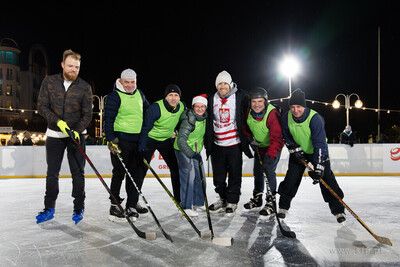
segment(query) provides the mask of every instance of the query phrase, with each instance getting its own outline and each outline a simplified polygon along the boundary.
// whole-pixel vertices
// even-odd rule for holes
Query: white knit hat
[[[124,79],[129,79],[136,80],[136,78],[137,76],[135,71],[131,69],[127,68],[129,69],[125,69],[121,74],[121,77],[119,78]]]
[[[225,71],[220,72],[217,76],[215,84],[217,88],[219,83],[220,84],[222,82],[229,84],[231,89],[232,89],[233,83],[231,76],[228,72],[224,70]]]
[[[195,96],[192,101],[192,106],[196,103],[201,103],[205,105],[207,107],[208,102],[207,99],[206,94],[202,94],[202,95]]]

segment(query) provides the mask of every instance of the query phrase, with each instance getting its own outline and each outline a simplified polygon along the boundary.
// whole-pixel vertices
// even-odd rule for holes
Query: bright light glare
[[[279,69],[281,73],[288,77],[292,77],[298,73],[300,69],[300,66],[298,62],[295,58],[291,57],[285,57],[281,64],[280,63]]]
[[[357,108],[361,108],[363,105],[362,101],[358,99],[355,103],[355,107]]]
[[[333,108],[337,109],[338,108],[340,107],[340,102],[338,100],[334,100],[334,102],[332,104]]]

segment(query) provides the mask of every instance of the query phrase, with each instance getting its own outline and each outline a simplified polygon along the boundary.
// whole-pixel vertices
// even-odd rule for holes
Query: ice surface
[[[297,239],[286,238],[281,235],[274,218],[260,219],[257,213],[244,212],[243,204],[248,201],[252,193],[253,180],[249,177],[243,177],[242,192],[236,215],[231,219],[221,214],[212,214],[214,232],[217,237],[234,237],[234,244],[230,247],[217,246],[210,241],[199,238],[189,223],[180,214],[177,208],[155,178],[146,178],[142,191],[165,231],[172,236],[174,243],[166,240],[155,223],[151,215],[139,219],[134,223],[141,231],[157,231],[157,239],[152,241],[145,240],[138,237],[128,223],[115,223],[108,221],[109,202],[107,192],[97,178],[86,178],[86,206],[84,220],[76,226],[72,220],[71,178],[60,178],[60,193],[57,202],[55,217],[52,221],[37,225],[34,217],[43,207],[43,199],[45,187],[45,178],[0,179],[0,266],[262,266],[400,266],[400,218],[399,207],[400,178],[395,176],[359,176],[355,177],[336,177],[345,194],[344,201],[365,223],[377,235],[389,237],[394,247],[379,244],[361,225],[356,219],[347,212],[347,221],[343,224],[338,224],[323,200],[318,186],[313,186],[309,178],[304,178],[287,218],[281,223],[296,233]],[[194,223],[200,231],[208,231],[207,215],[203,212]],[[216,200],[211,178],[207,178],[209,203]],[[169,178],[163,178],[167,186],[171,188]],[[106,182],[110,185],[110,178],[105,178]],[[278,183],[283,179],[279,176]]]

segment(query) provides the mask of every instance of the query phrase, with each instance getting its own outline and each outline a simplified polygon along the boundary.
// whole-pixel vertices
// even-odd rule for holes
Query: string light
[[[374,112],[382,111],[380,112],[385,112],[388,114],[392,113],[393,112],[399,112],[400,114],[400,110],[386,109],[369,108],[367,107],[358,108],[355,106],[350,106],[350,108],[352,108],[354,107],[358,109],[376,111]],[[306,101],[310,102],[313,104],[321,104],[327,106],[332,106],[332,107],[338,103],[332,103],[315,100],[306,99]],[[272,99],[268,101],[271,102],[278,101],[282,102],[284,100],[289,99],[289,97],[285,97],[287,98]],[[345,106],[339,103],[340,104],[336,107],[343,107]]]

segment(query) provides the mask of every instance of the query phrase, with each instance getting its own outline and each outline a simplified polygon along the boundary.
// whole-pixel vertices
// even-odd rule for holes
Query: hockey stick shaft
[[[324,187],[328,189],[333,196],[337,198],[342,205],[350,212],[365,229],[380,243],[392,246],[393,245],[392,243],[388,238],[379,236],[372,232],[372,231],[355,213],[336,193],[321,177],[320,181],[324,186]],[[314,171],[314,169],[303,159],[301,159],[302,163],[310,170],[308,171]]]
[[[155,215],[147,200],[142,193],[142,192],[137,185],[127,168],[120,153],[117,151],[115,151],[115,152],[125,171],[125,172],[130,179],[136,190],[142,198],[145,204],[149,210],[155,221],[157,225],[165,237],[171,242],[173,242],[172,237],[168,234],[165,232],[156,216]]]
[[[259,148],[255,148],[260,165],[261,168],[263,172],[264,180],[266,184],[267,190],[267,194],[271,196],[271,201],[272,199],[274,213],[279,227],[282,234],[283,235],[286,237],[292,238],[296,238],[296,236],[295,232],[291,231],[288,231],[283,228],[279,219],[277,211],[276,199],[275,198],[272,194],[269,184],[268,180],[267,175],[263,167],[263,165],[260,153],[258,149]]]
[[[199,162],[199,173],[200,171],[202,189],[204,196],[205,206],[207,217],[209,228],[211,232],[211,239],[215,238],[214,237],[214,234],[212,225],[210,213],[208,205],[208,200],[206,192],[205,179],[202,168],[203,168],[203,164],[202,160],[200,161]],[[196,153],[198,153],[198,149],[197,142],[195,143]]]
[[[78,141],[74,138],[74,134],[73,131],[69,131],[67,130],[68,135],[70,136],[73,141],[77,146],[79,150],[85,158],[94,171],[109,194],[118,207],[120,211],[125,217],[130,225],[138,236],[142,238],[152,240],[156,239],[156,234],[153,232],[143,232],[138,229],[133,223],[122,207],[119,202],[111,192],[111,191],[107,184],[96,168],[80,145]]]
[[[145,158],[143,160],[146,165],[150,170],[153,174],[164,189],[174,203],[178,209],[184,216],[196,232],[201,238],[203,237],[202,232],[195,226],[193,222],[190,218],[182,208],[176,200],[172,194],[166,186],[161,179],[150,165]]]

